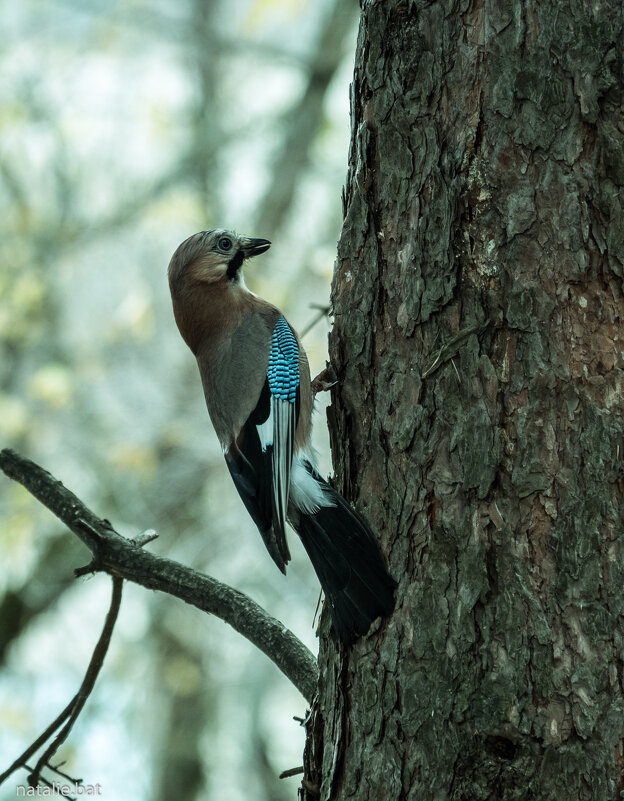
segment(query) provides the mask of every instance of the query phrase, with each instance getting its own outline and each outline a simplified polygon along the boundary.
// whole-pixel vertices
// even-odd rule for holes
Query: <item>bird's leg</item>
[[[333,381],[329,380],[334,377],[331,368],[326,368],[317,375],[311,382],[311,388],[314,396],[320,392],[329,390],[339,382],[335,380]]]

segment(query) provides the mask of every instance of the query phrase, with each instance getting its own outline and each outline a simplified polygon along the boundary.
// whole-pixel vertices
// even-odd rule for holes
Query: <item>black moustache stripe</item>
[[[226,272],[227,276],[230,280],[234,280],[237,274],[243,263],[244,259],[244,255],[242,250],[238,250],[228,264],[227,270]]]

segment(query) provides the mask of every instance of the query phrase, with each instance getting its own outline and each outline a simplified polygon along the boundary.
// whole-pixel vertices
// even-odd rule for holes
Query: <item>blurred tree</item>
[[[311,148],[322,122],[325,99],[329,86],[344,58],[347,37],[354,24],[356,7],[354,3],[345,3],[337,0],[324,16],[316,50],[309,66],[306,85],[298,101],[289,110],[284,120],[284,133],[281,151],[275,154],[271,181],[259,206],[257,225],[258,231],[278,232],[291,210],[297,184],[308,167]]]
[[[322,640],[320,694],[309,723],[304,798],[309,799],[613,799],[624,789],[624,678],[622,674],[624,593],[623,358],[622,350],[624,243],[621,223],[624,204],[624,9],[619,1],[562,4],[556,0],[461,3],[364,0],[352,93],[352,134],[342,233],[332,293],[336,320],[331,337],[331,358],[339,379],[331,414],[334,454],[342,492],[356,501],[380,536],[399,584],[397,614],[346,655]]]
[[[159,651],[153,655],[156,661],[156,679],[158,711],[154,716],[158,722],[156,729],[156,764],[153,799],[166,801],[183,793],[186,798],[200,798],[207,778],[203,775],[202,734],[206,729],[206,719],[213,719],[209,695],[213,695],[210,683],[204,680],[207,673],[202,667],[201,650],[196,641],[192,644],[188,638],[168,629],[171,615],[167,615],[165,599],[160,599],[154,606],[161,614],[152,614],[152,627],[148,642]]]
[[[256,0],[81,4],[68,0],[24,0],[5,16],[0,95],[0,431],[2,442],[40,460],[130,536],[151,525],[165,534],[153,547],[252,593],[288,623],[298,622],[312,645],[311,618],[318,589],[305,559],[294,558],[288,581],[276,581],[268,558],[266,574],[257,567],[263,543],[238,520],[238,500],[209,427],[194,364],[180,345],[172,318],[166,280],[167,259],[182,237],[212,225],[231,225],[252,232],[276,183],[288,188],[288,202],[275,205],[265,235],[276,242],[264,290],[286,309],[297,293],[303,312],[297,324],[309,322],[309,300],[324,301],[337,230],[338,190],[343,172],[341,107],[331,95],[346,96],[346,81],[337,94],[335,77],[355,26],[353,0],[327,0],[311,5]],[[292,714],[303,714],[302,699],[281,677],[258,668],[256,651],[215,621],[181,625],[178,607],[128,592],[107,666],[97,687],[112,702],[84,709],[84,737],[64,754],[70,770],[102,779],[111,794],[118,782],[124,793],[140,798],[140,781],[151,782],[146,798],[168,797],[182,775],[186,797],[245,797],[249,785],[258,787],[258,798],[278,798],[297,782],[277,780],[279,771],[292,766],[293,741],[304,733],[291,722]],[[64,645],[62,632],[76,634],[76,609],[85,628],[99,626],[98,580],[74,582],[72,568],[83,563],[84,550],[28,498],[3,482],[0,490],[0,752],[4,755],[47,723],[59,699],[74,689],[84,663]],[[130,754],[121,735],[107,738],[106,748],[88,749],[108,709],[134,744]],[[271,721],[289,731],[283,754],[267,736],[267,692],[274,698]],[[235,745],[247,709],[255,710],[249,751]],[[56,632],[57,650],[32,660],[43,632]],[[115,695],[138,675],[155,693]],[[305,345],[324,360],[324,332],[319,326]],[[301,209],[294,194],[311,181],[317,192]],[[162,706],[158,725],[142,726],[155,717],[154,696]],[[201,687],[191,683],[200,670]]]

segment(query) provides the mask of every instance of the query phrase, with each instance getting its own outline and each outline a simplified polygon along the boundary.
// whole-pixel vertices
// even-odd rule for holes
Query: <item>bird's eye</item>
[[[231,249],[233,244],[231,239],[227,237],[221,237],[218,242],[218,247],[223,251],[227,251]]]

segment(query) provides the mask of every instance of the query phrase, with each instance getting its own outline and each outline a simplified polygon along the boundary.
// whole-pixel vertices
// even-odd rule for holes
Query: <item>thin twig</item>
[[[322,597],[322,589],[319,593],[319,594],[313,617],[312,624],[312,628],[314,629],[316,625],[317,616],[321,607]]]
[[[153,529],[147,529],[140,534],[136,537],[131,540],[136,545],[140,547],[144,547],[144,546],[158,538],[157,532]]]
[[[308,325],[307,325],[299,332],[299,336],[302,338],[306,336],[309,331],[324,318],[329,316],[331,310],[331,306],[324,305],[320,306],[316,304],[311,304],[310,308],[317,308],[318,312]]]
[[[300,774],[304,772],[304,766],[300,766],[295,768],[289,769],[279,774],[279,778],[282,779],[294,776]]]
[[[66,760],[55,765],[48,765],[47,767],[52,771],[66,780],[75,785],[82,784],[84,779],[79,778],[75,778],[64,772],[60,770],[60,767],[65,764]]]
[[[54,784],[48,780],[43,777],[39,778],[39,783],[45,785],[43,786],[49,788],[50,792],[45,795],[55,795],[54,788]],[[74,796],[63,795],[63,798],[67,798],[70,801],[78,801]],[[30,784],[30,775],[29,777],[29,786],[34,788],[38,785],[34,784]],[[32,771],[32,769],[27,765],[23,765],[27,770]]]
[[[26,763],[29,758],[41,748],[70,714],[74,699],[73,699],[48,727],[28,748],[21,756],[17,758],[11,766],[4,772],[0,776],[0,785],[14,772],[23,767],[31,770]]]
[[[26,768],[30,771],[29,782],[30,786],[36,786],[40,783],[49,784],[40,774],[44,766],[62,775],[61,771],[49,765],[49,761],[66,739],[92,690],[103,663],[109,646],[121,601],[122,579],[114,576],[111,603],[102,632],[95,648],[81,686],[75,696],[57,717],[46,729],[6,771],[0,775],[0,785],[13,773],[20,768]],[[31,756],[43,746],[63,724],[65,724],[54,740],[44,752],[32,770],[27,764]]]
[[[113,631],[118,615],[121,603],[123,579],[113,575],[112,580],[112,594],[110,606],[101,635],[95,648],[81,687],[72,701],[70,713],[65,724],[54,740],[39,759],[35,767],[34,777],[38,779],[40,772],[44,766],[48,765],[49,761],[66,739],[92,691],[102,666],[109,647]]]

